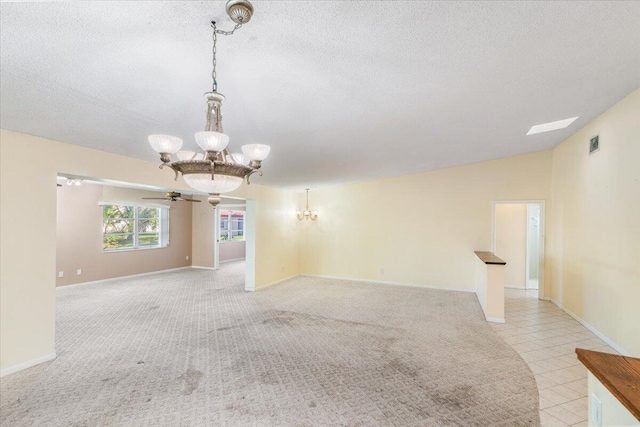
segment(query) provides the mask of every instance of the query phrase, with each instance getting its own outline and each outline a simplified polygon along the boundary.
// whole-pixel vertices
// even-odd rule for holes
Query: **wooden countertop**
[[[617,355],[576,348],[576,353],[578,358],[587,368],[640,422],[640,359],[636,358]]]
[[[506,265],[506,262],[493,254],[492,252],[480,251],[475,251],[475,254],[486,264]]]

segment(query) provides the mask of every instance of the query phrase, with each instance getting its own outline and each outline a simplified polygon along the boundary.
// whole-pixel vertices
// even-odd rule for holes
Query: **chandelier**
[[[315,211],[311,211],[309,207],[309,189],[306,189],[306,206],[304,211],[297,211],[296,214],[297,217],[300,221],[304,219],[308,220],[310,219],[313,221],[317,220],[318,216],[318,212],[314,210]]]
[[[182,139],[168,135],[149,135],[148,140],[153,149],[159,153],[162,163],[159,168],[169,167],[175,172],[175,181],[181,175],[186,183],[196,190],[209,194],[208,202],[215,208],[220,202],[220,194],[233,191],[242,185],[243,180],[250,184],[250,176],[256,173],[263,174],[259,171],[262,162],[269,154],[270,146],[262,144],[249,144],[241,147],[242,153],[231,153],[228,148],[229,136],[223,132],[221,106],[225,96],[217,92],[216,65],[216,51],[217,35],[231,35],[251,19],[253,12],[252,4],[245,0],[229,0],[226,6],[227,15],[237,24],[230,32],[217,29],[215,20],[211,23],[213,30],[212,90],[204,94],[206,101],[206,130],[195,133],[195,139],[199,147],[198,152],[180,151],[183,143]],[[176,154],[178,160],[172,161],[171,154]]]

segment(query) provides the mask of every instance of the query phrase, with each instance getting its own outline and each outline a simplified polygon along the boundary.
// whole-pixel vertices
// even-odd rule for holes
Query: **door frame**
[[[219,254],[220,237],[219,234],[220,214],[221,208],[230,209],[242,207],[245,213],[244,220],[245,243],[246,247],[245,252],[245,280],[244,291],[255,291],[256,245],[256,201],[252,199],[237,199],[244,200],[246,204],[224,204],[216,206],[215,210],[214,241],[214,269],[218,270],[220,265]]]
[[[540,207],[540,222],[539,226],[540,240],[539,255],[538,259],[539,267],[538,273],[539,277],[538,288],[538,299],[545,300],[545,264],[544,266],[545,252],[545,200],[537,199],[519,199],[515,200],[500,200],[492,202],[492,222],[491,245],[491,251],[495,254],[496,244],[496,206],[499,204],[538,204]],[[526,271],[526,279],[528,282],[528,262],[527,262]],[[527,241],[528,239],[528,221],[527,223]],[[527,205],[527,219],[528,217],[529,208]],[[527,246],[527,261],[528,261],[528,244]]]

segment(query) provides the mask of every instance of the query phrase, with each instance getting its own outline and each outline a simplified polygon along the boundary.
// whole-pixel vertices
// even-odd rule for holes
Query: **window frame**
[[[246,242],[246,211],[237,209],[221,209],[218,218],[218,243],[242,242]],[[242,231],[242,239],[233,239],[233,233]],[[223,220],[227,222],[227,229],[223,231],[226,236],[226,240],[222,238],[223,234],[222,225]],[[242,213],[242,218],[234,220],[231,216],[235,213]],[[236,229],[232,228],[234,224],[242,224],[240,228]],[[222,212],[227,212],[226,218],[223,216]]]
[[[128,202],[101,202],[98,203],[102,211],[102,229],[103,253],[109,253],[131,251],[159,249],[165,249],[169,247],[170,243],[169,236],[170,227],[169,214],[170,206],[155,204],[143,204]],[[133,222],[133,233],[105,233],[104,230],[105,219],[104,214],[104,206],[125,206],[133,209],[134,214],[133,218],[122,218]],[[138,226],[140,220],[156,219],[157,218],[139,217],[139,209],[158,209],[158,245],[150,246],[139,246],[139,234],[157,234],[155,233],[140,233]],[[133,246],[118,248],[104,248],[104,238],[108,235],[128,235],[133,234]]]

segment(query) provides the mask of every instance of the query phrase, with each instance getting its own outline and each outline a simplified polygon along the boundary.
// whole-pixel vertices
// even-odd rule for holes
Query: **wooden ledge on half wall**
[[[576,353],[579,360],[639,422],[640,420],[640,359],[636,358],[576,348]]]
[[[486,264],[491,265],[506,265],[506,261],[503,260],[495,255],[491,252],[485,251],[476,251],[474,252],[478,257],[478,258]]]

